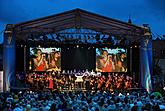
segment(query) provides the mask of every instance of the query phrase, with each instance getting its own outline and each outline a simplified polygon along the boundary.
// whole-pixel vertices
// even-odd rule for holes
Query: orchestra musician
[[[85,81],[86,90],[90,90],[90,77],[88,76],[86,76]]]
[[[109,73],[108,76],[105,87],[106,87],[107,90],[109,90],[110,86],[110,84],[112,81],[111,75]]]
[[[51,75],[50,75],[48,79],[49,81],[49,87],[48,87],[52,92],[53,88],[53,79]]]
[[[72,81],[73,83],[71,75],[69,75],[68,80],[68,89],[70,90],[71,89],[72,91]]]
[[[105,76],[104,75],[102,76],[101,77],[98,81],[98,87],[96,87],[100,90],[102,90],[105,85]]]
[[[78,74],[75,75],[76,79],[75,82],[77,82],[80,89],[81,87],[82,89],[83,80],[84,74],[83,72],[83,76],[81,73],[81,76],[79,72]]]

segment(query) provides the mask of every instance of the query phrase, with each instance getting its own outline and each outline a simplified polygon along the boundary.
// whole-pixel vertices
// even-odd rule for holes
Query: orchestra
[[[46,88],[52,90],[72,90],[76,89],[95,90],[105,90],[114,91],[114,89],[121,90],[128,89],[133,87],[136,85],[133,85],[132,77],[128,76],[127,74],[111,73],[112,74],[108,73],[107,75],[103,74],[98,74],[92,71],[92,75],[91,72],[80,72],[76,73],[71,71],[73,73],[68,73],[68,70],[67,73],[53,72],[46,73],[42,74],[32,73],[26,75],[26,81],[29,87],[31,87],[35,89],[42,89]]]

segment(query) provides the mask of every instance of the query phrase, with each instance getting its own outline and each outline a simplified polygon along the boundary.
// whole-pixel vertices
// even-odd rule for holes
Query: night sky
[[[152,31],[155,35],[157,34],[162,36],[165,32],[165,0],[0,0],[0,43],[4,42],[3,41],[3,35],[2,33],[4,29],[6,24],[13,24],[26,21],[35,19],[51,15],[78,8],[99,14],[116,19],[127,22],[129,17],[130,16],[131,16],[132,22],[137,25],[148,24],[150,25]]]

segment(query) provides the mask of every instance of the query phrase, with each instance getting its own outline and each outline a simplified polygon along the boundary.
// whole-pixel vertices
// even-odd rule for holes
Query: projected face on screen
[[[30,48],[30,57],[29,66],[29,70],[34,71],[61,71],[61,49],[59,48]]]
[[[107,48],[96,48],[96,71],[101,72],[127,72],[127,58],[126,49],[120,48],[113,49]]]

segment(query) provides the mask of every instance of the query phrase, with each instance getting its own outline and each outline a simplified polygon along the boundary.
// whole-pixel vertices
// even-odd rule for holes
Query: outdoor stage
[[[35,20],[30,21],[13,25],[8,23],[4,34],[5,38],[4,43],[3,65],[4,74],[3,78],[4,86],[4,91],[9,91],[11,87],[17,86],[16,79],[24,80],[33,82],[32,87],[35,83],[46,81],[42,87],[50,89],[60,89],[69,83],[59,85],[58,81],[69,82],[65,79],[69,78],[69,74],[81,76],[83,75],[81,85],[85,84],[86,78],[90,79],[89,83],[93,84],[97,84],[97,87],[93,89],[101,90],[112,90],[118,87],[121,90],[132,88],[133,84],[128,82],[133,82],[138,83],[138,87],[142,87],[150,91],[152,88],[151,80],[152,68],[152,48],[151,37],[149,27],[144,25],[143,27],[124,22],[79,9],[75,9],[70,11]],[[98,77],[91,77],[91,75],[87,77],[82,74],[86,71],[102,74]],[[87,90],[87,87],[78,87],[82,90]],[[60,75],[53,74],[53,71],[60,73]],[[60,88],[53,88],[56,84]],[[78,90],[77,85],[73,90]],[[124,86],[131,84],[129,88]],[[70,88],[66,89],[67,88],[61,90],[71,90]],[[79,77],[74,77],[75,81]],[[119,86],[117,83],[123,84]],[[68,76],[61,77],[61,76],[66,75]],[[94,80],[94,83],[90,82]]]

